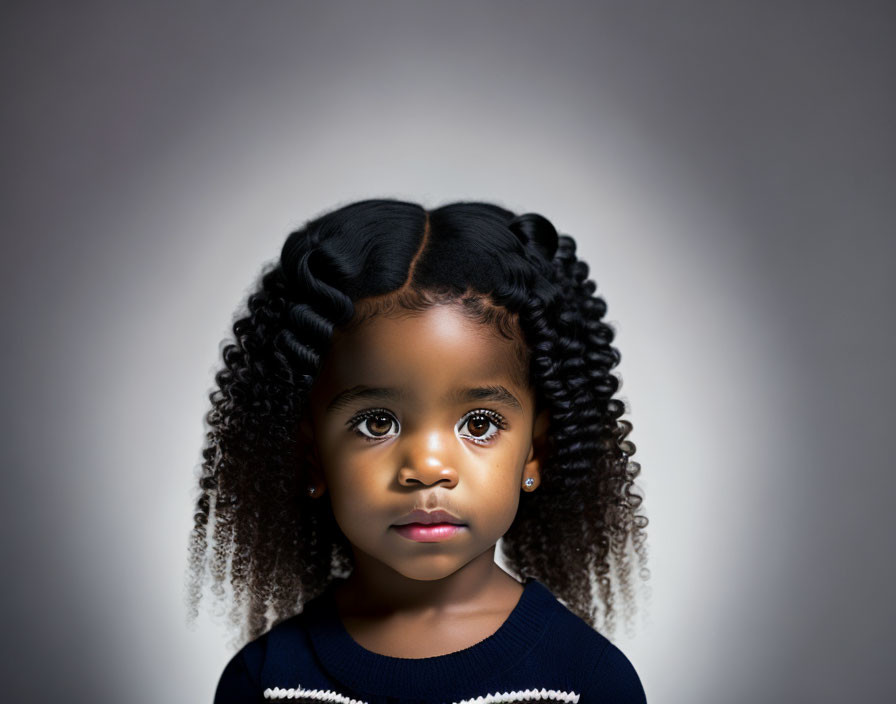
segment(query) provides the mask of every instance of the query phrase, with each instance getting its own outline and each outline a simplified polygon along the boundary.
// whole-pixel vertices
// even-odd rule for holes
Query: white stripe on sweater
[[[272,689],[266,689],[263,696],[267,699],[309,699],[326,702],[337,702],[340,704],[366,704],[366,702],[362,702],[340,694],[331,690],[314,690],[304,689],[300,687],[285,689],[277,687]]]
[[[579,693],[542,688],[541,690],[533,689],[496,693],[460,701],[452,704],[500,704],[509,702],[549,700],[567,702],[571,704],[577,704],[580,697]],[[264,690],[264,698],[269,699],[308,699],[324,702],[334,702],[340,704],[367,704],[359,700],[356,700],[331,690],[313,690],[300,687],[286,689],[278,688]]]

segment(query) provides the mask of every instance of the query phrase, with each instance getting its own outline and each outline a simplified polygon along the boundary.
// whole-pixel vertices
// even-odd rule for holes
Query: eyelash
[[[486,417],[498,429],[486,439],[479,438],[469,435],[461,436],[479,445],[490,445],[500,433],[507,428],[506,420],[501,414],[489,409],[476,409],[465,414],[461,419],[456,427],[458,429],[462,427],[473,418],[480,416]],[[387,416],[392,419],[395,425],[401,426],[392,413],[385,409],[378,408],[365,410],[350,419],[346,424],[353,432],[364,440],[370,442],[378,442],[391,436],[371,437],[357,428],[370,417]]]
[[[497,430],[487,438],[483,439],[468,435],[464,436],[476,444],[481,445],[490,445],[507,426],[505,419],[502,415],[494,411],[487,409],[477,409],[466,414],[459,423],[458,428],[462,428],[469,420],[478,416],[483,416],[496,426]]]
[[[366,410],[351,418],[346,424],[353,432],[364,440],[370,442],[378,442],[388,436],[378,437],[371,437],[357,429],[368,418],[380,416],[387,416],[391,418],[395,424],[400,426],[392,413],[385,409],[379,408]]]

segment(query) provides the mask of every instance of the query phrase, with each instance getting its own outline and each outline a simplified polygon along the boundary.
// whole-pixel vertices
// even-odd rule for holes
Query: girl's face
[[[377,561],[414,580],[435,580],[448,576],[493,547],[515,518],[525,477],[539,483],[539,461],[533,447],[535,404],[513,341],[465,317],[456,305],[447,304],[399,317],[375,316],[348,333],[337,332],[311,395],[311,428],[304,428],[313,438],[319,485],[327,489],[336,521],[358,555]],[[449,511],[462,527],[426,529],[396,526],[414,509]]]

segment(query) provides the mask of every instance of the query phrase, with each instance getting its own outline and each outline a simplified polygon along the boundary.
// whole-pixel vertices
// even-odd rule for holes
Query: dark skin
[[[494,562],[496,542],[509,529],[518,509],[520,492],[538,489],[548,429],[547,412],[536,413],[534,394],[527,384],[513,341],[466,317],[457,305],[445,304],[412,314],[375,316],[350,332],[338,331],[311,394],[310,417],[301,428],[312,449],[312,485],[318,498],[328,491],[335,519],[351,544],[356,568],[334,593],[340,617],[351,637],[369,651],[401,658],[433,657],[464,649],[490,636],[503,624],[524,591],[522,585]],[[408,539],[397,530],[394,523],[413,509],[448,509],[464,526],[449,538],[438,541]]]

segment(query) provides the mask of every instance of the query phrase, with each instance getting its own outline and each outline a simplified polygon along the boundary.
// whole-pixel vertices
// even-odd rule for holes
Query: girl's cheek
[[[356,452],[344,451],[330,454],[325,466],[325,473],[331,490],[345,496],[350,496],[363,494],[369,490],[368,486],[374,478],[375,468]]]

